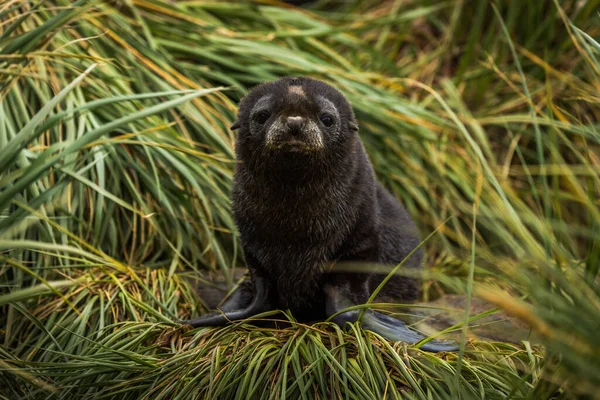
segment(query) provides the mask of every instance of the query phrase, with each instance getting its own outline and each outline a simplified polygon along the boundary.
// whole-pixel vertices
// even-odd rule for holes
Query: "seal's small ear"
[[[354,121],[350,121],[348,124],[349,129],[357,132],[359,129],[358,124]]]
[[[240,128],[240,122],[237,120],[231,125],[230,130],[236,130]]]

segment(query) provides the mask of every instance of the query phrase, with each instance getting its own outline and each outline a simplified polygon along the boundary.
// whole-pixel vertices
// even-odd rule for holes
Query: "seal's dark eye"
[[[262,111],[258,113],[257,113],[254,118],[257,123],[261,125],[262,125],[269,119],[270,115],[270,113],[266,111]]]
[[[327,127],[328,127],[332,126],[334,121],[332,116],[325,114],[323,115],[321,115],[320,118],[321,122]]]

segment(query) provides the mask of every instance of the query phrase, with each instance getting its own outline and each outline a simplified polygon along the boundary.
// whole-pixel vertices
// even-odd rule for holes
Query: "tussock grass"
[[[598,0],[521,2],[455,1],[318,2],[305,10],[275,2],[251,3],[146,0],[66,2],[10,0],[0,4],[0,394],[6,398],[487,398],[572,398],[582,395],[597,396],[600,388],[600,284],[600,162]],[[401,344],[391,344],[355,326],[345,333],[328,322],[306,327],[291,321],[292,328],[271,329],[242,325],[185,332],[171,320],[204,312],[201,301],[181,272],[197,275],[202,270],[217,270],[233,285],[232,266],[243,265],[230,212],[229,191],[234,160],[230,126],[238,99],[254,84],[295,73],[329,81],[346,94],[355,108],[363,138],[380,179],[403,201],[425,234],[440,229],[426,245],[431,269],[423,290],[426,301],[450,292],[477,295],[531,325],[544,347],[525,341],[517,345],[468,339],[468,326],[477,320],[466,312],[460,353],[430,355]]]

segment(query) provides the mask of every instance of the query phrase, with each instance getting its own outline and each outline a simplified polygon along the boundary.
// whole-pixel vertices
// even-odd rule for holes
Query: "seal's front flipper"
[[[363,329],[370,330],[392,341],[400,341],[415,344],[427,338],[427,337],[407,327],[405,323],[399,320],[378,312],[366,310],[361,321]],[[342,327],[348,322],[356,322],[360,316],[361,310],[356,310],[347,311],[337,315],[335,314],[353,305],[351,301],[341,293],[340,289],[333,286],[328,286],[325,291],[326,293],[326,312],[328,317],[334,315],[332,319],[336,324]],[[450,351],[458,351],[458,345],[455,341],[432,340],[420,346],[420,349],[431,352]]]
[[[254,281],[254,294],[249,293],[250,289],[246,284],[237,289],[224,304],[221,308],[222,313],[214,315],[206,315],[197,319],[180,321],[181,324],[190,325],[193,327],[216,326],[221,326],[233,321],[246,319],[271,309],[269,287],[263,278],[256,278]]]
[[[418,343],[427,337],[407,327],[405,323],[399,320],[378,312],[368,310],[364,315],[362,321],[362,326],[366,329],[370,330],[392,341],[401,341],[409,343]],[[450,340],[432,340],[419,347],[425,351],[435,352],[446,351],[455,351],[459,350],[457,342]]]

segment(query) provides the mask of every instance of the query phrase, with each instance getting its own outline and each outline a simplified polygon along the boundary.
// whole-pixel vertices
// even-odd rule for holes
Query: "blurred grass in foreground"
[[[274,3],[133,0],[124,2],[7,0],[0,5],[0,394],[8,398],[222,398],[243,397],[398,398],[569,398],[600,393],[600,242],[599,9],[600,1],[490,2],[486,0],[439,2],[431,0],[333,3],[317,2],[312,11]],[[427,354],[355,329],[345,333],[327,323],[276,331],[236,325],[219,330],[181,331],[170,320],[204,311],[195,292],[177,271],[220,270],[231,285],[231,266],[243,265],[230,214],[229,191],[233,161],[231,124],[238,99],[254,84],[292,74],[312,76],[332,83],[349,97],[360,121],[361,133],[381,180],[401,199],[427,234],[450,218],[427,246],[432,277],[423,287],[426,300],[447,292],[475,294],[529,323],[546,347],[469,341],[459,354]]]

